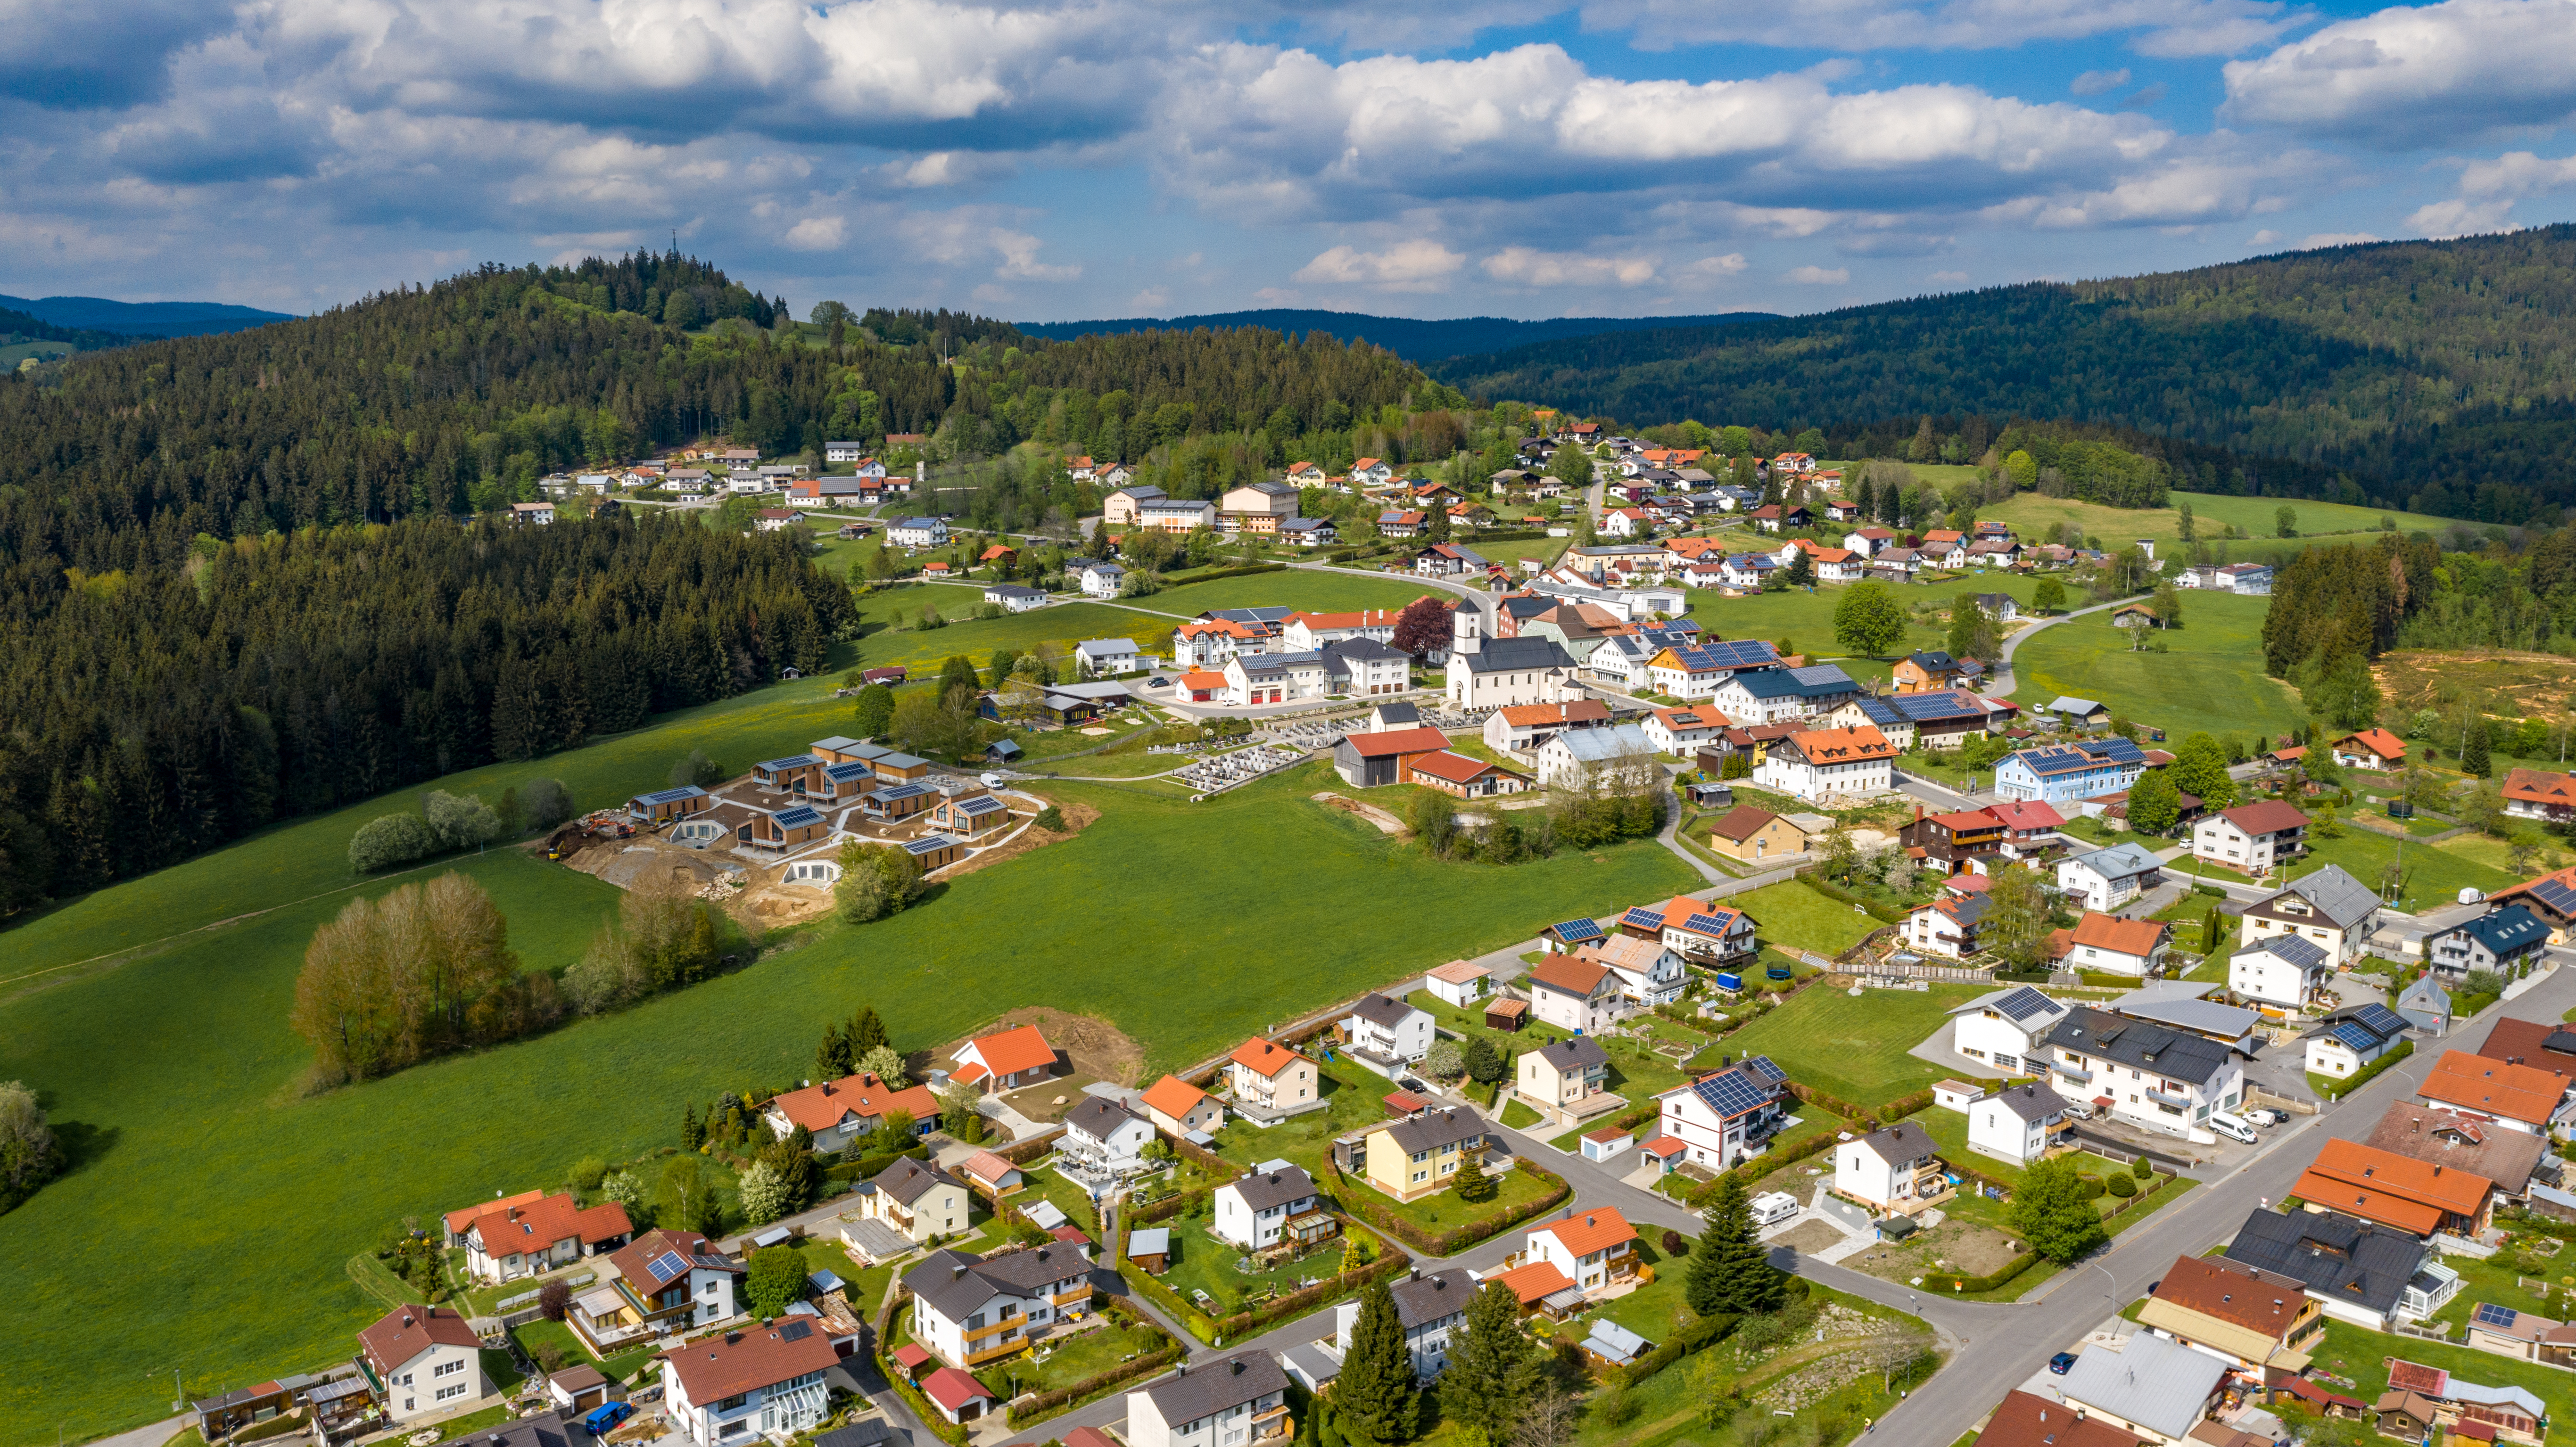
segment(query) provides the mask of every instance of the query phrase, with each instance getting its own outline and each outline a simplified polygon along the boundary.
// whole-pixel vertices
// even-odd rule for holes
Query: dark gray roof
[[[2377,894],[2338,865],[2328,864],[2311,874],[2298,879],[2282,890],[2256,903],[2255,908],[2263,908],[2284,895],[2295,895],[2305,900],[2321,914],[2340,927],[2348,929],[2382,906],[2383,902]]]
[[[2546,943],[2547,928],[2520,904],[2504,906],[2446,932],[2465,935],[2483,944],[2491,952],[2499,956],[2509,956],[2519,950],[2536,948]]]
[[[2025,1083],[2009,1086],[1990,1098],[2025,1121],[2041,1121],[2063,1112],[2067,1102],[2047,1085]]]
[[[1465,663],[1472,674],[1574,668],[1574,660],[1557,641],[1548,638],[1524,636],[1483,640],[1475,652],[1451,655]]]
[[[1408,1153],[1437,1149],[1486,1134],[1487,1127],[1472,1110],[1464,1107],[1448,1107],[1390,1123],[1384,1128],[1398,1147]]]
[[[1536,1053],[1560,1074],[1574,1070],[1607,1063],[1607,1053],[1595,1038],[1582,1036],[1551,1044]]]
[[[1091,1267],[1071,1246],[1053,1245],[984,1257],[947,1248],[931,1253],[922,1264],[904,1275],[904,1285],[942,1315],[960,1322],[997,1295],[1033,1296],[1054,1285],[1086,1276]]]
[[[2331,1212],[2257,1210],[2248,1218],[2224,1254],[2230,1260],[2290,1277],[2321,1299],[2349,1303],[2379,1314],[2392,1310],[2425,1258],[2426,1246],[2414,1236]]]
[[[1249,1209],[1258,1213],[1316,1196],[1318,1192],[1312,1178],[1301,1168],[1292,1166],[1282,1169],[1240,1177],[1223,1188],[1235,1191]]]
[[[1401,1327],[1411,1331],[1463,1313],[1478,1284],[1462,1268],[1447,1271],[1427,1274],[1417,1273],[1394,1283],[1390,1289]]]
[[[2267,952],[2292,967],[2303,971],[2323,965],[2327,957],[2323,948],[2299,935],[2264,936],[2232,953],[2231,958]]]
[[[1921,1126],[1908,1121],[1873,1132],[1861,1141],[1883,1159],[1892,1163],[1910,1161],[1938,1155],[1938,1147]]]
[[[2052,1046],[2088,1053],[2138,1068],[2150,1064],[2168,1078],[2206,1083],[2228,1065],[2232,1052],[2225,1044],[2087,1007],[2078,1007],[2051,1029],[2045,1041]]]
[[[1352,1013],[1370,1021],[1391,1028],[1399,1024],[1407,1017],[1418,1012],[1416,1007],[1374,992],[1361,998],[1352,1008]]]
[[[903,1439],[884,1418],[871,1417],[814,1438],[813,1447],[877,1447],[881,1443],[901,1443]]]
[[[895,1200],[908,1206],[926,1191],[939,1184],[958,1184],[942,1172],[910,1157],[905,1157],[881,1173],[871,1183]]]
[[[1128,1122],[1145,1119],[1119,1102],[1102,1096],[1090,1096],[1069,1111],[1064,1118],[1068,1127],[1077,1128],[1096,1139],[1105,1140]]]
[[[1378,705],[1373,711],[1374,717],[1380,721],[1391,723],[1419,723],[1420,713],[1414,704],[1405,702],[1391,702]]]
[[[1175,1429],[1275,1393],[1284,1393],[1287,1383],[1285,1375],[1269,1352],[1255,1350],[1235,1353],[1195,1367],[1185,1366],[1176,1375],[1143,1389],[1164,1422]]]

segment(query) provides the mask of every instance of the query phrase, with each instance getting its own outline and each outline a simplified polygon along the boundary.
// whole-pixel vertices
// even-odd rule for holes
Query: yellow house
[[[1780,816],[1751,805],[1741,805],[1713,824],[1709,844],[1714,850],[1729,857],[1748,862],[1760,862],[1788,855],[1804,854],[1806,847],[1804,832]]]
[[[1455,1107],[1424,1111],[1373,1130],[1365,1138],[1364,1173],[1370,1185],[1401,1202],[1409,1202],[1447,1188],[1464,1162],[1484,1148],[1487,1127],[1471,1110]]]

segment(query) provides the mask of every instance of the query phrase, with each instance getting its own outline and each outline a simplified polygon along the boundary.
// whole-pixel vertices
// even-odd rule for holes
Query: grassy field
[[[1808,987],[1788,1002],[1726,1038],[1725,1049],[1735,1055],[1769,1055],[1792,1079],[1858,1106],[1875,1107],[1943,1078],[1945,1070],[1906,1052],[1940,1027],[1948,1009],[1986,992],[1976,985],[1935,985],[1928,992],[1869,990],[1858,996],[1824,987]]]
[[[1828,956],[1838,955],[1879,927],[1878,921],[1801,883],[1787,882],[1728,897],[1723,902],[1751,914],[1757,922],[1757,936],[1766,944],[1804,949]]]
[[[1736,598],[1723,597],[1713,590],[1691,590],[1690,615],[1721,638],[1777,641],[1786,636],[1800,653],[1838,658],[1843,652],[1834,639],[1832,617],[1847,588],[1827,585],[1814,591],[1788,590]],[[1972,572],[1937,583],[1894,588],[1897,597],[1908,609],[1928,605],[1939,611],[1935,618],[1910,625],[1903,649],[1938,648],[1946,641],[1946,609],[1961,594],[2005,593],[2027,606],[2036,578]],[[1853,665],[1846,670],[1861,678],[1863,670]]]
[[[2027,707],[2046,703],[2062,694],[2100,701],[2124,718],[2163,729],[2175,740],[2193,731],[2242,734],[2259,731],[2275,735],[2305,726],[2306,713],[2293,689],[2262,674],[2260,630],[2270,599],[2192,591],[2185,595],[2184,627],[2155,635],[2167,652],[2130,653],[2125,632],[2110,626],[2108,611],[2056,624],[2023,643],[2015,652],[2016,701]]]
[[[2540,1398],[2552,1422],[2565,1423],[2576,1406],[2576,1373],[2472,1349],[2376,1332],[2328,1317],[2322,1337],[2310,1351],[2319,1370],[2350,1379],[2356,1386],[2343,1391],[2366,1402],[2376,1401],[2387,1388],[2387,1361],[2392,1357],[2449,1371],[2462,1380],[2487,1385],[2510,1385],[2524,1388]]]
[[[2461,888],[2470,887],[2489,892],[2518,882],[2518,876],[2451,851],[2450,847],[2406,843],[2360,830],[2347,829],[2342,839],[2312,839],[2308,853],[2288,871],[2291,879],[2331,864],[2339,865],[2366,885],[2376,888],[2390,864],[2402,862],[2406,877],[2398,908],[2414,911],[2454,903]]]
[[[750,969],[618,1014],[311,1099],[292,1092],[307,1053],[283,1022],[304,943],[349,891],[341,861],[349,831],[388,802],[293,826],[56,911],[8,936],[17,976],[197,929],[120,966],[60,969],[0,1006],[0,1079],[26,1079],[88,1136],[78,1168],[0,1221],[0,1275],[22,1287],[0,1343],[25,1365],[0,1383],[0,1442],[34,1442],[55,1413],[76,1437],[147,1421],[167,1402],[151,1370],[176,1363],[192,1382],[240,1384],[345,1356],[354,1330],[380,1312],[343,1269],[388,1221],[554,1180],[585,1155],[614,1160],[671,1140],[684,1102],[806,1071],[820,1026],[872,1003],[908,1049],[937,1044],[1016,1006],[1041,1003],[1100,1013],[1140,1040],[1152,1071],[1202,1058],[1306,1007],[1529,935],[1550,921],[1668,894],[1694,877],[1650,842],[1504,869],[1437,863],[1305,798],[1331,778],[1318,764],[1196,806],[1118,789],[1059,788],[1105,812],[1081,837],[955,882],[900,918],[858,929],[830,923]],[[451,790],[555,773],[591,805],[658,783],[672,756],[695,744],[735,761],[783,752],[841,724],[846,705],[783,688],[555,759],[440,782]],[[614,904],[608,885],[509,850],[458,862],[490,887],[528,967],[563,967]],[[1234,891],[1174,888],[1214,862],[1298,884],[1252,912]],[[102,1333],[73,1328],[110,1315],[139,1329]],[[161,1249],[139,1262],[122,1244],[149,1235]],[[1082,917],[1082,932],[1011,925]],[[156,1188],[182,1180],[183,1210]]]
[[[2378,534],[2383,517],[2393,517],[2402,533],[2421,529],[2438,535],[2452,524],[2450,519],[2307,500],[2241,497],[2177,492],[2170,495],[2176,504],[2187,500],[2194,510],[2196,537],[2214,545],[2226,524],[2233,524],[2251,536],[2230,543],[2231,557],[2242,562],[2268,550],[2304,548],[2312,542],[2345,543],[2364,540],[2355,534]],[[1978,517],[2006,522],[2025,540],[2037,541],[2060,522],[2072,522],[2114,552],[2137,539],[2154,539],[2161,557],[2181,545],[2178,508],[2122,509],[2025,493],[2005,503],[1980,509]],[[2298,539],[2275,538],[2277,508],[2286,505],[2295,510]]]

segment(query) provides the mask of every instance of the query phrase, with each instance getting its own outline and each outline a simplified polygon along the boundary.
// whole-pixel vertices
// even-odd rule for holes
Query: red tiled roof
[[[2521,768],[2510,770],[2502,786],[2502,794],[2508,799],[2550,805],[2576,807],[2576,775]]]
[[[2439,1059],[2418,1090],[2424,1099],[2533,1125],[2543,1125],[2552,1117],[2568,1083],[2553,1072],[2486,1058],[2451,1049]]]
[[[547,1193],[542,1187],[507,1197],[447,1212],[444,1219],[449,1234],[461,1235],[476,1217],[492,1210],[528,1204],[543,1199]]]
[[[1782,817],[1750,804],[1737,806],[1712,826],[1712,834],[1739,842],[1749,840],[1770,824]]]
[[[1511,1290],[1520,1304],[1526,1307],[1555,1292],[1571,1288],[1574,1284],[1559,1268],[1545,1261],[1535,1261],[1489,1278],[1489,1283],[1498,1283]]]
[[[1036,1025],[1025,1025],[1014,1029],[972,1041],[969,1045],[989,1071],[996,1075],[1012,1075],[1031,1070],[1053,1067],[1056,1056],[1055,1050]]]
[[[2223,810],[2221,816],[2247,835],[2263,835],[2303,826],[2309,822],[2308,816],[2286,801],[2264,800]]]
[[[1550,955],[1531,969],[1526,978],[1534,985],[1543,985],[1576,995],[1589,997],[1611,973],[1606,966],[1586,962],[1570,955]]]
[[[828,1332],[809,1331],[789,1341],[777,1326],[728,1333],[685,1344],[659,1354],[679,1377],[691,1402],[707,1403],[831,1368],[839,1359]]]
[[[944,1365],[922,1380],[921,1389],[931,1400],[952,1413],[960,1412],[968,1404],[977,1400],[991,1400],[993,1395],[974,1377],[954,1367]],[[691,1400],[703,1400],[692,1390]],[[825,1344],[827,1355],[830,1350],[828,1340]]]
[[[2405,744],[2385,729],[2374,727],[2356,732],[2336,741],[2338,744],[2351,743],[2379,758],[2392,760],[2404,758]]]
[[[1592,1208],[1581,1215],[1553,1221],[1531,1229],[1531,1235],[1552,1234],[1566,1251],[1578,1258],[1637,1239],[1637,1232],[1614,1207]]]
[[[1424,774],[1463,786],[1489,773],[1510,773],[1499,766],[1441,748],[1412,759],[1409,767],[1415,774]]]
[[[1182,1119],[1210,1098],[1205,1092],[1174,1075],[1167,1074],[1141,1094],[1142,1104],[1173,1119]]]
[[[863,1118],[881,1118],[891,1110],[902,1110],[918,1122],[940,1114],[940,1103],[927,1086],[916,1085],[900,1091],[890,1089],[874,1074],[860,1074],[807,1087],[775,1098],[772,1103],[795,1125],[816,1133],[838,1126],[847,1112]]]
[[[2016,1389],[2008,1394],[1975,1440],[1975,1447],[2144,1447],[2139,1437],[2101,1418],[2085,1416],[2079,1409]]]
[[[583,1210],[570,1193],[561,1193],[516,1206],[495,1202],[495,1207],[474,1217],[465,1232],[479,1236],[486,1254],[498,1257],[543,1251],[558,1241],[576,1238],[589,1245],[631,1233],[632,1226],[622,1205],[612,1200]]]
[[[2087,910],[2071,934],[2072,943],[2137,956],[2149,955],[2165,939],[2170,927],[2163,922],[2125,918]]]
[[[480,1340],[462,1316],[452,1308],[408,1305],[398,1307],[359,1333],[360,1341],[382,1375],[410,1361],[433,1345],[475,1348]]]
[[[1418,727],[1374,732],[1357,732],[1346,735],[1346,740],[1362,758],[1371,758],[1428,752],[1446,749],[1449,742],[1447,735],[1437,728]]]
[[[1231,1062],[1251,1069],[1265,1078],[1273,1077],[1302,1058],[1300,1053],[1266,1039],[1256,1038],[1239,1047],[1229,1058]]]

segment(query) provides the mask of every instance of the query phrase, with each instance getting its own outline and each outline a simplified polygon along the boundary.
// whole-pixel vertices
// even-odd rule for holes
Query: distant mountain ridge
[[[60,296],[32,299],[0,295],[0,307],[64,328],[137,337],[174,337],[228,333],[291,319],[291,315],[230,304],[203,302],[166,302],[132,303],[94,297]]]
[[[1603,333],[1710,327],[1777,319],[1777,314],[1757,312],[1632,318],[1576,317],[1526,320],[1489,316],[1428,320],[1322,310],[1280,308],[1160,318],[1134,318],[1015,324],[1023,333],[1060,340],[1092,334],[1206,328],[1262,327],[1290,334],[1321,331],[1346,342],[1363,339],[1418,365],[1449,358],[1495,352],[1553,340]]]

